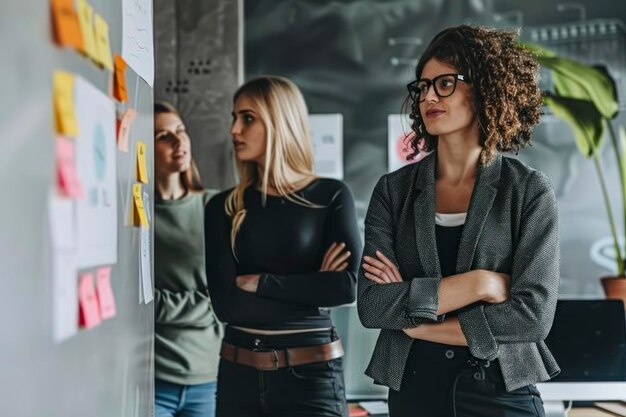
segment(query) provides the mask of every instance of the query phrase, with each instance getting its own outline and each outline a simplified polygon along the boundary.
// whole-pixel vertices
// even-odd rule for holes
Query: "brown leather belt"
[[[263,371],[270,371],[282,368],[332,360],[343,356],[344,350],[340,339],[326,344],[310,346],[281,349],[266,349],[250,350],[233,345],[223,341],[220,356],[224,359],[239,364],[250,366]]]

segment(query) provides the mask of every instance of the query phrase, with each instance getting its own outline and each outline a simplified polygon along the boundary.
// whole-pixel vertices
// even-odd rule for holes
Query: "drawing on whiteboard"
[[[152,14],[152,0],[122,0],[123,29],[122,46],[122,57],[130,67],[152,87],[154,79],[154,64],[153,41]]]

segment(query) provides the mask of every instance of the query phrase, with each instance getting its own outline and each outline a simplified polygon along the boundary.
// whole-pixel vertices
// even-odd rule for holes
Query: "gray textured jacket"
[[[480,268],[505,273],[511,276],[510,300],[499,304],[476,303],[463,309],[458,316],[471,353],[477,359],[492,360],[498,357],[507,391],[530,384],[547,380],[559,373],[560,369],[544,342],[552,324],[558,296],[559,272],[558,214],[554,191],[546,176],[516,160],[498,155],[488,164],[480,166],[459,247],[457,262],[457,274]],[[397,265],[404,282],[381,285],[367,279],[360,269],[358,284],[358,309],[360,320],[365,327],[382,329],[370,363],[365,373],[378,383],[399,391],[412,340],[401,330],[425,323],[445,320],[443,316],[437,316],[439,286],[441,275],[436,246],[435,229],[435,177],[436,151],[421,161],[383,176],[374,189],[365,221],[365,242],[364,255],[373,256],[378,249]]]

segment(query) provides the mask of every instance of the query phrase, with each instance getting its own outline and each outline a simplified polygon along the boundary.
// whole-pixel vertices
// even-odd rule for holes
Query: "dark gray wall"
[[[560,53],[590,63],[605,63],[617,81],[622,104],[621,116],[615,121],[615,126],[626,121],[626,89],[623,84],[626,74],[626,1],[581,1],[576,3],[586,7],[586,22],[581,23],[578,10],[557,11],[559,1],[527,2],[520,0],[412,0],[384,1],[257,0],[245,2],[245,69],[247,78],[262,73],[284,75],[294,80],[302,89],[311,113],[342,113],[344,118],[344,154],[345,178],[355,194],[360,219],[364,217],[372,189],[379,177],[387,171],[387,114],[400,112],[406,93],[405,83],[413,80],[416,60],[434,35],[445,27],[468,22],[496,27],[523,25],[522,38],[546,45]],[[590,257],[591,246],[610,234],[593,163],[578,154],[571,131],[564,123],[548,114],[535,132],[533,147],[521,152],[519,157],[531,165],[546,172],[556,185],[561,217],[563,260],[561,292],[566,296],[590,297],[602,295],[597,277],[610,272]],[[605,163],[617,210],[619,201],[615,163],[607,147]],[[604,249],[602,259],[610,264]]]
[[[237,0],[155,0],[154,5],[156,69],[155,78],[155,100],[167,100],[176,106],[182,114],[192,141],[193,155],[197,162],[205,186],[222,189],[233,185],[235,180],[229,129],[232,106],[232,95],[241,81],[241,35],[240,14],[242,10],[241,2]]]
[[[153,304],[139,304],[139,229],[125,225],[131,187],[134,180],[135,154],[118,152],[116,180],[118,233],[118,262],[112,267],[111,282],[117,305],[117,316],[90,330],[84,330],[59,344],[53,342],[53,283],[47,202],[49,190],[56,184],[52,95],[52,75],[54,70],[65,70],[79,75],[106,94],[110,89],[111,73],[99,68],[75,51],[58,48],[53,44],[50,17],[50,0],[20,0],[0,3],[0,47],[4,62],[0,70],[0,124],[3,130],[0,157],[0,188],[3,194],[0,210],[0,276],[2,283],[0,324],[3,334],[0,346],[0,381],[3,416],[46,417],[90,416],[107,417],[144,417],[152,414],[153,390]],[[147,144],[148,170],[152,170],[153,100],[152,89],[129,67],[126,72],[130,106],[140,113],[133,124],[130,147],[133,151],[136,138],[140,138]],[[114,52],[120,52],[122,39],[121,1],[89,0],[95,11],[109,22],[111,46]],[[152,174],[150,184],[144,187],[152,199]]]

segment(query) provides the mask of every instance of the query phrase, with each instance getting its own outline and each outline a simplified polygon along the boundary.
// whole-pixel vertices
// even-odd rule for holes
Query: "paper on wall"
[[[77,202],[77,232],[78,268],[84,268],[99,265],[117,263],[117,232],[116,129],[115,104],[112,100],[95,87],[80,77],[75,78],[76,113],[81,129],[76,141],[76,169],[87,197]]]
[[[122,48],[122,57],[130,67],[152,87],[154,82],[154,60],[152,14],[152,0],[122,0],[122,13],[123,25]]]
[[[315,174],[324,177],[339,179],[343,179],[344,174],[343,169],[343,118],[342,114],[318,114],[309,116],[309,120],[311,132],[311,138],[314,155]]]

